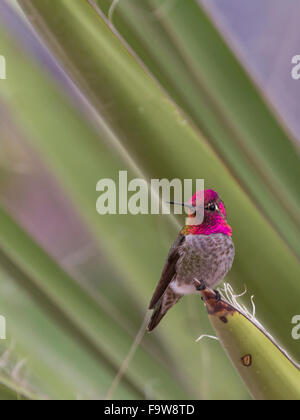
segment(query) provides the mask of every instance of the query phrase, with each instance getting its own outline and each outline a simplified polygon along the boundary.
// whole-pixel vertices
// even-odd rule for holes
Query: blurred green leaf
[[[11,400],[20,400],[35,399],[36,397],[21,386],[19,386],[15,383],[4,376],[3,376],[1,377],[0,378],[0,400],[6,400],[4,401]]]

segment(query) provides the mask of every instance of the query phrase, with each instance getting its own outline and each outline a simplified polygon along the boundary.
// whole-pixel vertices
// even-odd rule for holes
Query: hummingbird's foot
[[[206,289],[207,288],[205,284],[202,280],[200,282],[198,279],[194,278],[194,284],[197,291],[202,291]]]
[[[219,301],[221,301],[222,297],[219,291],[218,290],[214,290],[216,300]]]

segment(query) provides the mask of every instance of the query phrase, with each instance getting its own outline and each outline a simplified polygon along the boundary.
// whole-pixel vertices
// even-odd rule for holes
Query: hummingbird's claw
[[[205,284],[201,279],[201,281],[195,278],[194,279],[194,284],[197,291],[202,291],[206,289],[207,288]]]
[[[219,301],[223,300],[222,299],[222,297],[219,291],[218,290],[214,290],[216,300]]]

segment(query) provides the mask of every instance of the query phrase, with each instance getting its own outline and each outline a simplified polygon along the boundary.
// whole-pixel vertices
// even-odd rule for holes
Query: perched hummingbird
[[[235,251],[232,239],[232,230],[226,219],[226,211],[223,202],[215,191],[209,189],[204,191],[200,191],[194,195],[188,204],[182,203],[172,203],[193,208],[202,204],[204,196],[204,217],[201,224],[188,224],[182,230],[171,248],[159,282],[148,308],[154,310],[148,328],[149,333],[155,328],[170,308],[178,302],[183,295],[197,293],[206,288],[214,288],[221,282],[232,267]],[[195,210],[189,213],[189,218],[195,217]]]

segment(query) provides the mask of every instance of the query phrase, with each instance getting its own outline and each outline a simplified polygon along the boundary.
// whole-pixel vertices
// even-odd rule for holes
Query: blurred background
[[[295,1],[254,0],[250,2],[209,0],[126,0],[116,1],[20,0],[2,0],[0,7],[0,54],[6,58],[6,80],[0,80],[0,313],[7,321],[7,340],[0,342],[0,398],[101,399],[107,397],[121,399],[249,399],[249,394],[218,342],[208,339],[195,343],[200,334],[214,334],[201,301],[194,296],[184,299],[168,315],[154,334],[136,337],[144,321],[149,301],[160,275],[169,248],[185,219],[172,216],[99,216],[96,211],[96,183],[102,178],[118,179],[119,170],[127,170],[130,178],[205,178],[206,188],[216,189],[225,201],[237,251],[234,267],[227,279],[238,293],[248,288],[242,302],[251,309],[251,295],[255,296],[257,318],[299,364],[300,360],[299,344],[291,335],[293,316],[299,313],[300,282],[299,149],[300,134],[298,97],[300,82],[291,79],[292,57],[299,54],[298,10]],[[126,359],[135,342],[131,359]],[[116,377],[122,366],[122,378]]]

